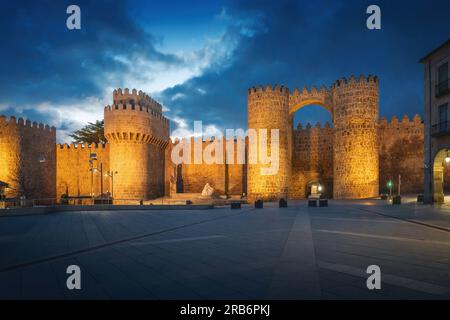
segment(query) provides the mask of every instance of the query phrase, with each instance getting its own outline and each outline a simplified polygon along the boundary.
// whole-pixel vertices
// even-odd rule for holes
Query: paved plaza
[[[239,210],[222,207],[206,210],[98,211],[69,212],[0,218],[0,298],[7,299],[307,299],[450,299],[450,206],[436,207],[409,203],[398,206],[391,206],[380,200],[362,200],[358,201],[330,201],[327,208],[308,208],[305,201],[289,202],[289,208],[280,208],[275,204],[265,204],[264,209],[256,209],[248,205]],[[77,264],[81,269],[81,290],[68,290],[66,286],[66,267]],[[366,269],[369,265],[378,265],[381,269],[381,290],[368,290]]]

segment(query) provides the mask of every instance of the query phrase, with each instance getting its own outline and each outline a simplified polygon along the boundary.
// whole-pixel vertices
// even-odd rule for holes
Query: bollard
[[[231,205],[231,209],[241,209],[241,203],[239,202],[232,202]]]
[[[256,202],[255,200],[254,207],[258,209],[264,208],[263,207],[263,201],[261,200],[257,200]]]
[[[308,207],[317,207],[317,200],[313,200],[309,199],[308,202]]]
[[[392,204],[396,205],[400,205],[401,203],[401,196],[395,196],[394,195]]]
[[[287,201],[283,198],[282,197],[279,201],[279,208],[286,208],[287,206]]]
[[[319,207],[328,207],[328,200],[326,199],[320,199],[319,202]]]

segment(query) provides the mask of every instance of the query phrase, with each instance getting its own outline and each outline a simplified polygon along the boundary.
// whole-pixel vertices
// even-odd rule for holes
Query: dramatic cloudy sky
[[[86,123],[103,117],[103,106],[111,103],[113,88],[124,87],[141,89],[161,101],[171,122],[173,136],[190,134],[194,120],[202,120],[206,131],[213,134],[224,128],[245,128],[247,119],[246,93],[249,87],[260,84],[283,84],[291,88],[324,84],[328,85],[344,75],[375,74],[380,78],[381,116],[422,114],[423,86],[423,70],[417,60],[450,37],[450,0],[418,1],[337,1],[286,1],[262,0],[246,1],[206,0],[202,1],[84,0],[2,1],[0,68],[0,114],[14,115],[55,125],[58,129],[58,140],[69,141],[66,134]],[[370,31],[365,27],[366,9],[369,4],[378,4],[382,11],[382,31]],[[66,28],[66,7],[71,4],[79,4],[82,12],[82,30],[72,32]],[[297,112],[296,120],[303,123],[328,120],[327,112],[313,106]]]

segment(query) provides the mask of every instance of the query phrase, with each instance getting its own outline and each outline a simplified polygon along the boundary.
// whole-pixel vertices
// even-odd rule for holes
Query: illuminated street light
[[[318,191],[320,192],[324,189],[323,188],[320,184],[318,187]]]
[[[105,173],[105,177],[110,177],[111,179],[111,198],[114,198],[114,175],[115,175],[119,172],[115,171],[108,171]]]

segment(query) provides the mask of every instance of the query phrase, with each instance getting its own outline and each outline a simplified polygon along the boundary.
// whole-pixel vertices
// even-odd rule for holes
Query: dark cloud
[[[122,85],[120,77],[111,80],[110,76],[130,73],[130,66],[117,56],[131,62],[143,56],[148,60],[170,65],[180,63],[179,58],[172,55],[159,52],[154,47],[155,39],[136,24],[134,19],[128,15],[130,6],[126,1],[82,0],[75,2],[81,7],[82,27],[81,31],[71,31],[66,28],[66,8],[74,1],[57,1],[49,0],[31,1],[25,0],[2,2],[2,19],[0,19],[0,32],[2,40],[2,50],[0,50],[0,60],[3,68],[0,74],[0,101],[5,101],[12,106],[27,103],[38,103],[42,101],[60,102],[79,99],[93,95],[100,95],[106,84]]]
[[[374,74],[380,77],[380,114],[386,116],[422,113],[423,70],[418,61],[420,57],[447,39],[450,34],[450,24],[448,18],[450,1],[377,1],[382,11],[382,31],[369,31],[366,27],[366,8],[373,2],[365,1],[239,1],[229,5],[227,12],[235,22],[229,29],[226,36],[235,38],[238,44],[233,55],[231,66],[219,71],[215,65],[201,75],[162,93],[162,98],[180,117],[218,123],[225,127],[246,127],[247,88],[260,84],[284,84],[291,88],[324,84],[328,86],[340,77],[363,74]],[[184,98],[171,101],[172,97],[180,93],[184,94]],[[254,30],[254,34],[245,31],[245,25]],[[202,88],[206,93],[197,92],[196,88]]]
[[[203,59],[212,63],[200,75],[160,93],[159,97],[170,110],[169,115],[191,120],[200,120],[227,128],[246,127],[247,105],[247,89],[258,84],[283,84],[291,88],[324,84],[329,85],[338,78],[355,74],[376,74],[380,77],[381,114],[386,116],[422,113],[423,93],[423,71],[418,59],[450,36],[449,14],[450,4],[449,0],[417,1],[376,1],[382,10],[382,31],[370,31],[366,29],[366,8],[373,2],[348,0],[336,1],[287,1],[249,0],[225,2],[228,29],[217,45],[196,52],[196,62]],[[147,7],[142,7],[142,2],[131,1],[79,0],[75,2],[82,8],[82,30],[74,32],[66,29],[66,9],[73,1],[22,0],[3,2],[0,23],[2,46],[0,53],[0,110],[5,109],[4,104],[10,106],[10,113],[14,113],[14,106],[49,102],[55,105],[73,105],[75,101],[102,95],[106,87],[133,86],[130,79],[140,83],[154,82],[150,68],[143,72],[136,68],[144,60],[145,64],[157,64],[158,70],[185,65],[190,59],[159,51],[154,47],[162,40],[145,29],[143,10],[159,10],[156,2],[149,2]],[[28,111],[27,116],[44,116],[42,112]],[[171,15],[167,10],[161,10],[160,15]]]

